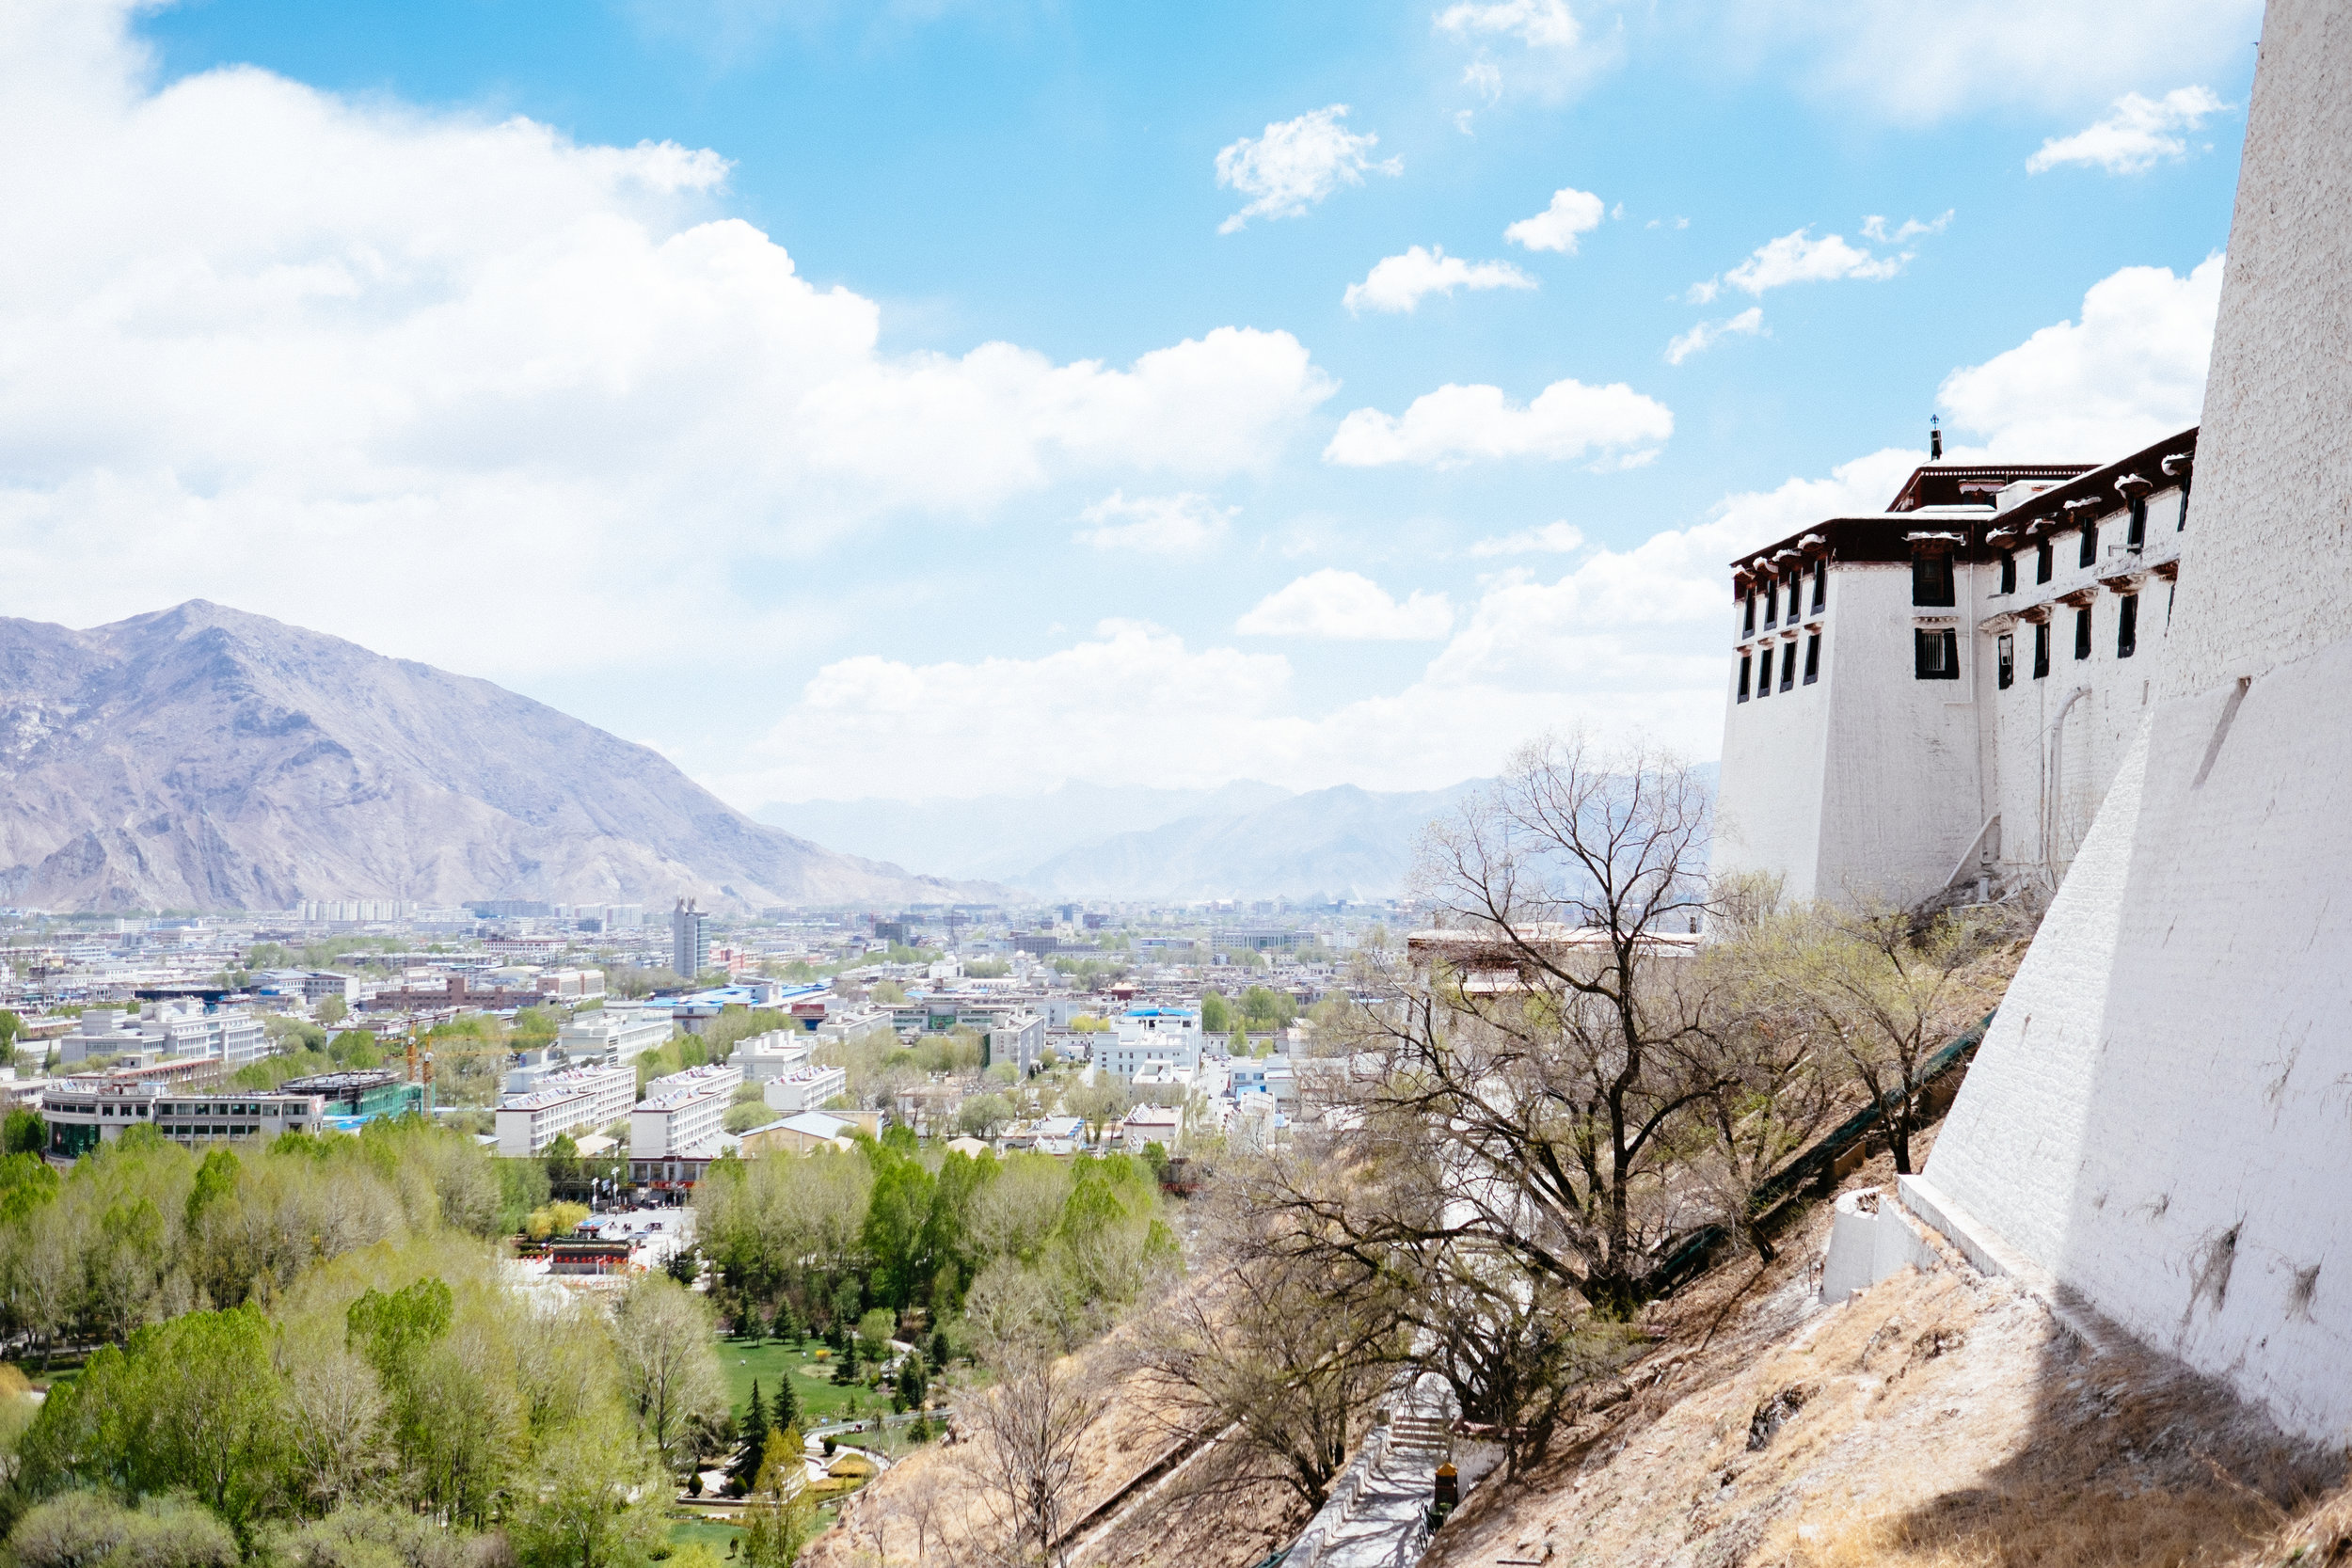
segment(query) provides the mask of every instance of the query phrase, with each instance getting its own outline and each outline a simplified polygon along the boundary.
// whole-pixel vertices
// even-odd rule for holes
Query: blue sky
[[[201,594],[510,685],[667,752],[733,800],[1033,791],[1058,781],[1428,787],[1489,769],[1544,725],[1638,726],[1708,756],[1720,723],[1721,562],[1820,510],[1883,501],[1939,411],[1961,447],[2094,461],[2194,420],[2254,56],[2256,5],[1952,3],[1931,14],[1886,0],[1102,6],[970,3],[194,3],[148,9],[31,0],[0,32],[0,102],[18,166],[0,174],[15,224],[0,379],[18,434],[0,437],[0,551],[26,613],[85,626]],[[1573,252],[1504,237],[1561,194]],[[1439,252],[1492,286],[1426,293]]]

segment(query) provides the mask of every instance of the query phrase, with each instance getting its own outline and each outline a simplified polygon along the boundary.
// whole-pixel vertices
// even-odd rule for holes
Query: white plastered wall
[[[2291,1430],[2336,1442],[2352,1436],[2352,900],[2343,892],[2352,850],[2352,14],[2313,0],[2273,0],[2264,32],[2170,647],[2139,749],[2128,756],[1972,1069],[1924,1175],[1937,1196],[2136,1333],[2267,1403]]]

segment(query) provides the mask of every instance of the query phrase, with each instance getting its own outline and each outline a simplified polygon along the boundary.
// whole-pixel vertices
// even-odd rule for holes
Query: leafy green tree
[[[759,1470],[770,1422],[758,1382],[754,1380],[747,1412],[738,1424],[740,1449],[728,1471],[730,1482],[739,1482],[740,1490],[748,1491]]]
[[[803,1447],[797,1433],[781,1429],[771,1432],[764,1448],[765,1458],[746,1509],[739,1557],[747,1568],[790,1568],[814,1527],[815,1508],[807,1488],[803,1456]]]
[[[1225,1035],[1232,1031],[1233,1024],[1232,1009],[1226,998],[1216,990],[1209,990],[1202,995],[1200,1006],[1200,1023],[1203,1034]]]
[[[234,1568],[240,1558],[235,1535],[211,1512],[181,1498],[151,1498],[135,1510],[94,1492],[71,1492],[31,1509],[8,1536],[9,1554],[20,1568]]]
[[[982,1138],[990,1137],[1012,1118],[1012,1106],[1004,1095],[991,1091],[969,1096],[958,1110],[958,1126],[964,1132]]]
[[[348,1005],[342,995],[329,995],[321,999],[314,1009],[316,1016],[321,1023],[330,1027],[342,1022],[348,1015]]]
[[[8,1111],[4,1123],[0,1123],[0,1151],[9,1155],[28,1154],[39,1155],[46,1149],[48,1138],[45,1121],[38,1112],[25,1107]]]
[[[642,1433],[674,1471],[692,1457],[700,1436],[724,1415],[725,1400],[714,1347],[714,1328],[706,1300],[662,1275],[638,1275],[623,1297],[615,1321],[614,1337],[619,1353],[625,1391],[637,1415]]]
[[[650,1456],[623,1434],[589,1422],[566,1429],[547,1449],[509,1528],[517,1560],[528,1568],[628,1568],[645,1561],[663,1532],[659,1509],[668,1491]]]
[[[862,1237],[865,1248],[874,1261],[874,1284],[878,1294],[899,1310],[914,1303],[918,1291],[929,1285],[935,1266],[929,1245],[930,1213],[936,1184],[932,1175],[914,1157],[895,1148],[876,1147],[869,1156],[876,1171]]]

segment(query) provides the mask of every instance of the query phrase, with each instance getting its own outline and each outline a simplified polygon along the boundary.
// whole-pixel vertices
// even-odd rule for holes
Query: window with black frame
[[[2086,660],[2090,657],[2092,649],[2091,610],[2088,605],[2076,607],[2074,626],[2074,659]]]
[[[1960,676],[1957,636],[1956,630],[1921,627],[1915,630],[1915,678],[1923,680],[1957,680]]]
[[[1817,559],[1813,565],[1813,582],[1812,611],[1817,614],[1821,613],[1825,608],[1826,589],[1826,559]]]
[[[2120,596],[2117,654],[2119,658],[2132,657],[2136,651],[2138,596],[2135,594]]]
[[[2014,594],[2017,587],[2017,564],[2014,551],[2002,553],[2000,563],[2000,580],[1999,593],[2004,595]]]
[[[2038,584],[2046,584],[2052,580],[2054,573],[2054,542],[2045,539],[2037,546],[2036,580]]]
[[[1996,639],[1997,685],[2000,689],[2009,689],[2014,683],[2014,639],[2012,634],[2002,634]]]
[[[1805,652],[1804,684],[1814,684],[1819,680],[1821,641],[1821,634],[1817,632],[1809,635]]]
[[[1785,692],[1790,690],[1794,686],[1797,667],[1798,650],[1797,644],[1792,641],[1783,645],[1780,689]]]
[[[2051,641],[2049,622],[2043,621],[2035,624],[2032,678],[2041,679],[2049,676],[2051,666]]]
[[[1920,607],[1950,607],[1956,604],[1953,556],[1948,548],[1915,548],[1913,557],[1913,605]]]
[[[1737,703],[1745,703],[1751,700],[1751,656],[1741,655],[1738,662]]]

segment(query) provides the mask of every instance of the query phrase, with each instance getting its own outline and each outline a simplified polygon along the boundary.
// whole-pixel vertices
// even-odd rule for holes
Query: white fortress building
[[[2340,886],[2352,861],[2352,22],[2324,0],[2271,0],[2264,26],[2201,435],[2193,525],[2181,532],[2174,615],[2160,664],[2121,687],[2093,678],[2090,701],[2149,686],[2113,774],[1920,1177],[1902,1180],[1900,1201],[1986,1266],[2098,1313],[2265,1405],[2291,1431],[2339,1447],[2352,1437],[2352,913]],[[2090,600],[2094,649],[2119,601],[2103,583]],[[2142,586],[2142,636],[2156,630],[2159,592]],[[1775,689],[1759,711],[1789,713],[1803,705]],[[2054,663],[2070,653],[2061,614]]]
[[[2027,882],[2054,888],[2073,858],[2156,689],[2186,525],[2197,435],[2193,428],[2102,467],[2064,465],[1987,467],[1935,461],[1916,469],[1883,513],[1832,516],[1734,563],[1733,633],[1714,861],[1718,872],[1768,872],[1792,898],[1884,896],[1906,902],[1956,887],[1980,895]]]

